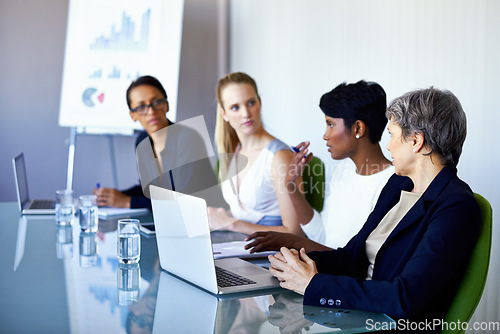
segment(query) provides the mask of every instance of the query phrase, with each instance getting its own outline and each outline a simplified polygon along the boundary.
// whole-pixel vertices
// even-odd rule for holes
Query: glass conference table
[[[0,203],[1,232],[0,237],[0,333],[223,333],[354,333],[365,332],[376,328],[373,324],[388,324],[395,322],[384,314],[342,309],[302,306],[302,296],[279,288],[262,295],[241,295],[219,298],[169,274],[160,268],[155,237],[141,235],[141,259],[138,265],[124,267],[119,264],[116,255],[116,219],[99,221],[99,231],[95,233],[81,233],[76,219],[71,227],[58,227],[53,216],[21,216],[15,202]],[[241,240],[242,235],[226,232],[217,232],[212,234],[215,242]],[[126,296],[137,296],[137,302],[127,302]],[[141,221],[151,219],[151,215],[141,217]],[[120,289],[125,281],[129,290]]]

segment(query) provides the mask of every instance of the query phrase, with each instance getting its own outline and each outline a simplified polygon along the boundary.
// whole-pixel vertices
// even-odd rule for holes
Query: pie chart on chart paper
[[[85,90],[82,95],[82,100],[85,105],[89,107],[93,107],[97,104],[102,104],[104,101],[104,94],[103,92],[99,92],[96,88],[91,87],[86,89]]]
[[[130,84],[140,76],[152,74],[167,88],[171,105],[176,106],[184,11],[184,0],[106,0],[103,7],[103,0],[68,0],[68,9],[64,61],[59,110],[59,126],[78,128],[79,132],[94,133],[124,134],[132,135],[134,130],[142,130],[141,124],[132,120],[129,115],[125,94]],[[176,108],[172,108],[170,116],[175,121]]]

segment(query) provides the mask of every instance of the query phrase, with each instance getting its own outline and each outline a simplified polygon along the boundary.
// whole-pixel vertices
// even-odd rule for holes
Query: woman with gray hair
[[[306,253],[304,249],[298,250],[282,248],[280,253],[270,257],[271,266],[270,270],[281,282],[281,286],[304,295],[304,304],[318,306],[329,306],[383,312],[394,318],[415,321],[434,319],[443,319],[460,283],[478,234],[480,223],[479,207],[469,186],[457,177],[457,165],[466,135],[466,117],[459,101],[451,92],[432,88],[410,92],[394,100],[390,105],[386,114],[390,122],[388,127],[391,137],[387,147],[391,153],[396,174],[391,177],[382,191],[377,203],[362,229],[345,247],[330,251]],[[441,328],[430,328],[437,331]]]

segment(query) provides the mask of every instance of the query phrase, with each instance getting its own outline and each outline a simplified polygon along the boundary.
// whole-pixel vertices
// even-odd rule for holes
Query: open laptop
[[[29,196],[27,176],[24,157],[23,152],[13,159],[13,166],[15,178],[17,194],[17,197],[19,208],[22,214],[33,214],[37,215],[44,214],[55,214],[55,200],[45,199],[35,199],[31,200]]]
[[[273,288],[279,287],[279,281],[269,273],[267,269],[238,258],[227,258],[214,260],[207,211],[207,205],[204,199],[188,195],[151,185],[150,191],[160,263],[161,267],[165,270],[214,294],[224,294]],[[223,282],[223,276],[235,276]]]

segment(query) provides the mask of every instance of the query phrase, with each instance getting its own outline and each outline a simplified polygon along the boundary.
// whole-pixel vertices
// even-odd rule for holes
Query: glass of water
[[[73,191],[68,189],[61,190],[56,190],[56,222],[61,225],[70,225],[72,221],[74,214]]]
[[[98,218],[97,195],[82,195],[79,199],[79,219],[81,231],[89,233],[92,232],[97,232],[98,228]]]
[[[118,232],[117,255],[120,262],[125,264],[132,263],[137,263],[140,258],[140,251],[141,247],[140,242],[140,221],[137,219],[122,219],[118,221],[117,234]]]

